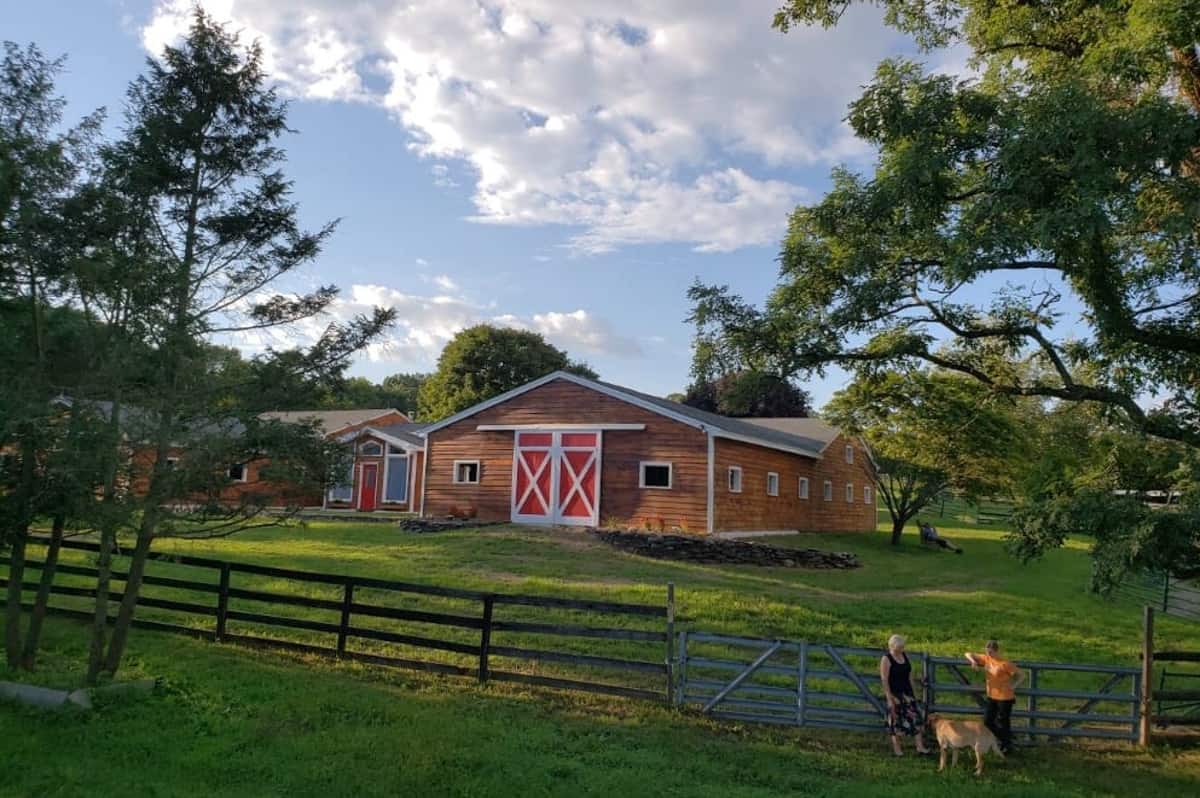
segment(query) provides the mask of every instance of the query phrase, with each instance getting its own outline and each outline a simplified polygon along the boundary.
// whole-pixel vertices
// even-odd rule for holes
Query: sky
[[[297,279],[306,286],[335,283],[342,293],[331,313],[344,318],[378,304],[397,308],[399,320],[385,342],[363,354],[350,371],[378,381],[390,373],[433,370],[440,349],[458,329],[483,321],[535,330],[610,381],[659,395],[684,389],[688,381],[691,336],[686,291],[695,280],[727,285],[751,301],[761,301],[776,283],[778,246],[792,208],[821,198],[836,164],[869,172],[873,154],[843,124],[846,109],[884,57],[913,53],[912,42],[883,26],[876,8],[854,8],[835,30],[796,29],[784,36],[769,27],[779,0],[614,0],[586,3],[569,0],[355,0],[294,0],[202,0],[212,14],[263,45],[267,68],[291,103],[287,169],[306,225],[342,220],[321,256]],[[57,0],[0,5],[0,39],[37,43],[47,54],[68,56],[60,87],[74,116],[107,106],[111,125],[119,123],[124,88],[152,55],[186,29],[191,0]],[[845,381],[834,372],[805,384],[819,406]],[[938,52],[922,57],[933,67],[953,68],[962,58]]]

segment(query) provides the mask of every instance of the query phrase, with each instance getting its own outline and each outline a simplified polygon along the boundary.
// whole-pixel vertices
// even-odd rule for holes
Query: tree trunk
[[[34,431],[27,428],[21,446],[21,471],[20,482],[14,492],[15,518],[10,533],[10,562],[5,611],[5,648],[8,667],[16,669],[19,665],[21,652],[21,604],[25,565],[25,557],[29,527],[32,521],[34,492],[36,451],[32,436]]]
[[[54,516],[49,544],[44,558],[39,584],[21,657],[21,667],[27,670],[33,670],[36,663],[36,656],[40,643],[40,637],[48,607],[48,603],[54,579],[65,528],[65,514],[60,512]]]
[[[108,605],[112,567],[112,553],[115,542],[115,529],[107,519],[101,530],[97,568],[97,583],[87,670],[84,685],[95,686],[104,666],[104,655],[107,639]]]
[[[893,516],[891,540],[891,544],[895,546],[900,545],[903,530],[906,523],[907,519],[902,517]]]
[[[9,667],[14,669],[19,666],[21,650],[21,604],[27,540],[27,530],[19,531],[13,536],[10,551],[10,563],[7,589],[5,615],[5,637],[6,659]]]
[[[141,532],[138,536],[126,580],[122,599],[104,661],[104,670],[111,676],[117,673],[124,653],[134,616],[146,565],[153,538],[151,534]]]

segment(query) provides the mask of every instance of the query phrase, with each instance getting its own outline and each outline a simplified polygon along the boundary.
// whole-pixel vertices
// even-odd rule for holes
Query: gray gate
[[[679,637],[677,704],[694,706],[715,717],[752,722],[876,732],[884,731],[886,710],[877,670],[882,650],[798,641],[746,638],[698,632],[682,632]],[[1015,735],[1033,737],[1080,737],[1137,740],[1140,668],[1062,663],[1018,662],[1028,679],[1017,692],[1018,703],[1013,713]],[[912,652],[914,675],[928,686],[923,694],[928,710],[950,715],[982,715],[982,678],[961,660]]]

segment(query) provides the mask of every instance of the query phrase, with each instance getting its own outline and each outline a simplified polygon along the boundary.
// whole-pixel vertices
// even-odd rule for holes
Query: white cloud
[[[457,291],[459,287],[455,281],[447,275],[437,275],[432,278],[433,283],[443,290],[449,292]]]
[[[839,121],[880,58],[901,48],[901,40],[881,26],[878,9],[852,9],[835,31],[798,29],[784,37],[768,25],[779,1],[621,0],[600,4],[571,0],[494,0],[488,3],[450,3],[443,0],[364,0],[351,4],[330,0],[300,0],[282,14],[272,0],[203,0],[203,5],[250,36],[262,37],[267,65],[289,91],[301,97],[377,103],[392,113],[408,132],[408,147],[433,161],[433,183],[452,188],[450,165],[474,179],[475,221],[515,225],[562,224],[583,229],[571,242],[578,251],[596,252],[632,243],[684,241],[705,252],[777,242],[789,211],[804,192],[780,171],[866,155]],[[151,51],[180,32],[192,0],[160,0],[142,33]]]
[[[335,300],[324,316],[308,319],[288,329],[243,334],[230,343],[250,352],[261,351],[268,346],[306,345],[316,340],[331,321],[346,321],[359,314],[369,314],[376,306],[396,309],[397,321],[385,338],[367,349],[367,360],[395,363],[409,369],[424,370],[432,368],[443,347],[460,330],[478,323],[487,323],[539,332],[550,342],[578,359],[587,355],[638,356],[643,353],[638,342],[617,332],[609,322],[582,309],[564,312],[552,311],[525,316],[508,313],[496,313],[494,307],[480,305],[461,295],[442,294],[433,296],[422,296],[379,285],[355,284],[347,294]]]

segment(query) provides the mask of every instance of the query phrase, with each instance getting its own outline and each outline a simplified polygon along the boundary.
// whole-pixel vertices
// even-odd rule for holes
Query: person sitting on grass
[[[937,531],[931,524],[918,520],[921,542],[925,544],[936,545],[959,554],[963,553],[963,550],[949,541],[941,537]]]

